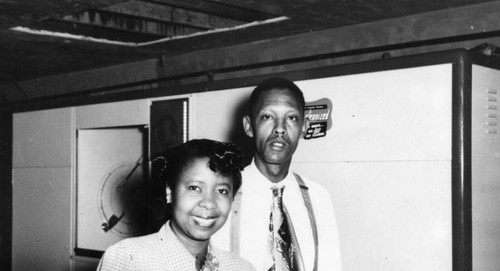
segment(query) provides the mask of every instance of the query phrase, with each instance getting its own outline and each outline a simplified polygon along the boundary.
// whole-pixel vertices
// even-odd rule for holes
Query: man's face
[[[244,119],[244,127],[247,135],[254,138],[256,150],[255,158],[258,162],[262,162],[268,164],[289,164],[298,144],[300,138],[304,135],[306,128],[306,124],[303,118],[303,112],[295,98],[289,90],[285,89],[273,89],[262,94],[259,98],[251,119],[248,115]]]

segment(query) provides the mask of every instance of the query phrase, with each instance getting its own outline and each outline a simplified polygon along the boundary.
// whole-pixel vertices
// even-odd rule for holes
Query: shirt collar
[[[269,187],[270,188],[274,186],[289,186],[295,184],[295,178],[293,172],[290,168],[285,178],[279,182],[277,183],[273,183],[270,181],[260,172],[255,163],[255,159],[253,159],[250,165],[245,168],[244,170],[246,171],[253,177],[251,181],[250,181],[252,186],[262,186],[264,185]],[[245,180],[243,180],[244,184],[245,186]]]

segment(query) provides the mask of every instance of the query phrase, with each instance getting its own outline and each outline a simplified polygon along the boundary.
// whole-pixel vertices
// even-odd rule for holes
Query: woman
[[[104,271],[113,270],[200,270],[205,271],[220,270],[255,270],[250,263],[234,255],[216,248],[210,244],[210,237],[223,226],[228,216],[234,196],[241,185],[242,155],[234,145],[205,139],[188,141],[168,151],[165,160],[165,167],[161,175],[162,179],[166,181],[167,202],[171,208],[171,219],[164,224],[159,232],[145,236],[125,239],[108,248],[99,264],[98,270]]]

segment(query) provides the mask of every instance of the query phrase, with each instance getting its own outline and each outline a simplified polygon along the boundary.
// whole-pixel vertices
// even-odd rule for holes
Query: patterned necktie
[[[297,239],[294,232],[292,224],[285,207],[283,205],[282,198],[284,186],[279,187],[275,186],[272,187],[273,197],[273,205],[270,220],[269,231],[270,229],[270,243],[271,253],[274,263],[268,271],[281,271],[304,270]]]

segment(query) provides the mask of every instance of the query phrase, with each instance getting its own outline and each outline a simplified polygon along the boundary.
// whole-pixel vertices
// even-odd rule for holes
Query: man
[[[250,98],[248,115],[243,118],[243,125],[246,134],[254,140],[255,150],[253,161],[242,173],[243,184],[233,206],[232,215],[223,228],[212,239],[215,244],[222,248],[226,248],[248,260],[259,270],[308,270],[332,271],[341,270],[341,262],[337,227],[333,209],[329,194],[323,187],[294,173],[290,169],[293,155],[298,145],[300,138],[304,136],[308,123],[304,116],[305,101],[301,90],[291,81],[281,78],[274,78],[265,81],[255,88]],[[282,203],[278,203],[274,196],[278,194],[274,187],[282,187]],[[286,210],[280,215],[276,208],[282,204]],[[284,230],[278,231],[277,227],[282,227],[281,220],[286,220]],[[284,250],[286,255],[278,255]]]

